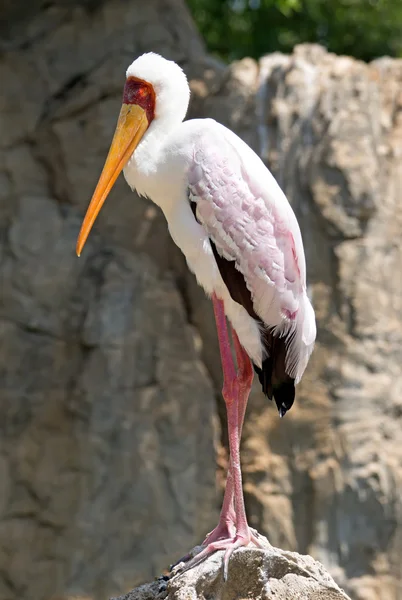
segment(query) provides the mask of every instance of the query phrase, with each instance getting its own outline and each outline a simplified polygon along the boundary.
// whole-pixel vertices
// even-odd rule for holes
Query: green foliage
[[[264,54],[276,51],[290,52],[295,44],[303,42],[319,42],[330,50],[339,54],[348,54],[364,60],[370,60],[381,55],[402,56],[402,0],[187,0],[198,26],[207,43],[209,50],[225,60],[231,60],[248,56],[258,58]]]

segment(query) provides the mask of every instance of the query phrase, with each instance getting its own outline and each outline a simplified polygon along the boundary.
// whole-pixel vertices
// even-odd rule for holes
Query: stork
[[[212,299],[223,371],[223,395],[227,412],[230,458],[225,493],[218,526],[203,540],[204,548],[197,557],[197,561],[217,550],[225,550],[223,564],[226,578],[230,555],[237,548],[253,543],[260,546],[257,534],[248,526],[243,497],[239,447],[245,411],[255,370],[265,395],[274,400],[282,418],[294,402],[296,384],[300,381],[312,351],[316,335],[315,314],[307,294],[305,257],[300,229],[294,212],[272,174],[250,147],[226,127],[211,119],[184,120],[191,93],[186,77],[179,65],[154,53],[146,53],[135,60],[127,69],[122,106],[108,156],[79,233],[76,251],[79,256],[102,205],[122,170],[129,186],[158,205],[164,213],[171,237],[184,254],[188,265],[205,291]],[[230,324],[236,363],[233,358],[226,316]]]

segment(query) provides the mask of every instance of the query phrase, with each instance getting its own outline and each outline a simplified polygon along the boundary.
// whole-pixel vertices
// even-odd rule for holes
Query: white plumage
[[[316,333],[314,312],[307,296],[305,259],[299,226],[290,204],[272,175],[257,155],[239,138],[228,129],[211,119],[193,120],[182,123],[189,101],[188,85],[184,73],[176,64],[151,53],[142,56],[129,67],[127,75],[145,79],[154,86],[156,97],[155,118],[125,168],[124,175],[129,185],[158,204],[164,212],[172,238],[183,252],[198,281],[210,296],[213,292],[224,301],[226,314],[233,325],[243,346],[255,364],[261,366],[263,354],[259,325],[242,306],[233,301],[216,265],[209,239],[213,240],[219,253],[227,259],[236,261],[236,267],[243,275],[252,297],[255,311],[265,324],[276,333],[289,336],[286,371],[297,383],[303,374],[314,344]],[[197,214],[200,224],[195,219],[188,200],[197,202]]]

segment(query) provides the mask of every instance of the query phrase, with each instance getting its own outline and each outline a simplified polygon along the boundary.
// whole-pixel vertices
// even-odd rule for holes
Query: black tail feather
[[[262,387],[263,392],[271,401],[274,397],[280,416],[283,417],[292,406],[295,398],[295,392],[294,379],[289,376],[285,371],[285,365],[286,351],[285,338],[274,337],[271,333],[266,332],[265,337],[265,345],[268,352],[268,357],[264,359],[261,368],[254,365],[254,369],[258,376]]]

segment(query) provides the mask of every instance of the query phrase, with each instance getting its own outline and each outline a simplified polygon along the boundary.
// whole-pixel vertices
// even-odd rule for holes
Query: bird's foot
[[[241,547],[245,547],[252,543],[258,547],[262,547],[263,545],[254,532],[254,531],[247,527],[247,530],[243,533],[237,533],[233,536],[208,543],[203,549],[190,560],[185,563],[186,564],[181,563],[177,572],[182,573],[194,567],[200,563],[211,554],[218,551],[225,551],[223,559],[223,573],[224,581],[227,581],[229,561],[233,551]],[[208,539],[216,530],[215,530],[206,538]]]
[[[213,531],[208,534],[202,544],[202,546],[207,546],[212,543],[222,540],[234,538],[236,534],[236,527],[234,521],[224,522],[220,521]]]

